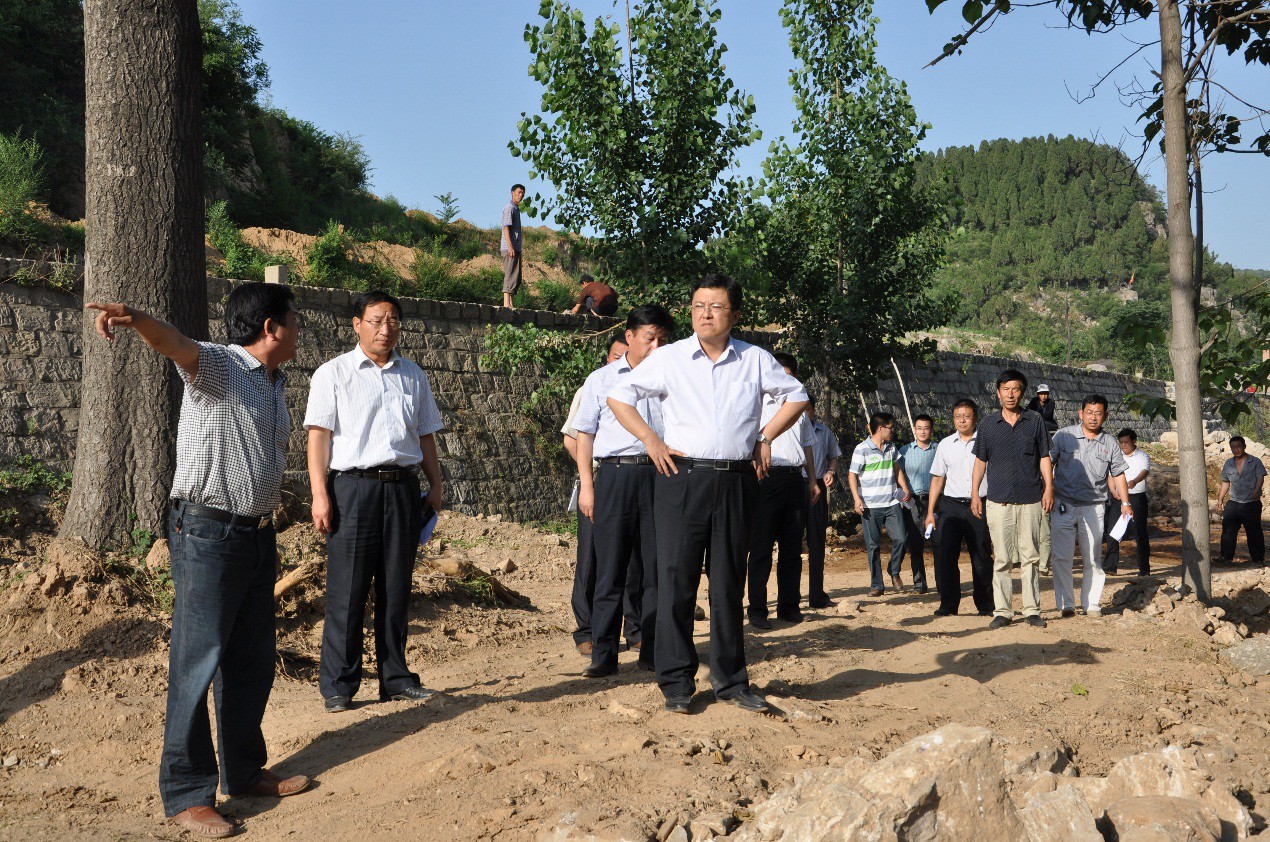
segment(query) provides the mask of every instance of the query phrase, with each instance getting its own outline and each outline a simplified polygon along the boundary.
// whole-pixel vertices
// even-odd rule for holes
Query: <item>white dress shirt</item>
[[[1124,457],[1127,467],[1124,475],[1126,484],[1145,471],[1149,472],[1150,464],[1149,456],[1140,448],[1135,448],[1134,452]],[[1145,477],[1139,482],[1128,489],[1128,494],[1142,494],[1147,492],[1147,481]]]
[[[828,470],[830,460],[841,458],[842,454],[837,438],[832,431],[822,422],[818,420],[811,423],[813,442],[813,456],[818,479],[823,479]]]
[[[785,372],[770,352],[733,337],[717,361],[711,362],[695,334],[652,352],[626,379],[611,390],[608,397],[635,407],[641,397],[661,400],[667,446],[691,458],[735,460],[751,459],[760,426],[763,395],[800,403],[809,399],[801,383]]]
[[[599,459],[615,456],[643,455],[647,453],[645,445],[621,425],[608,407],[607,398],[610,391],[630,375],[633,370],[625,354],[619,359],[589,374],[582,388],[578,412],[573,421],[576,431],[594,435],[593,458]],[[660,438],[665,433],[660,401],[652,398],[641,398],[636,405],[638,412]]]
[[[426,375],[419,366],[394,352],[388,363],[381,368],[358,347],[323,364],[313,373],[304,424],[306,428],[318,427],[332,430],[331,470],[363,470],[382,465],[413,466],[423,461],[419,437],[441,430],[443,422]]]
[[[574,393],[566,419],[560,431],[564,435],[574,439],[577,439],[577,431],[574,425],[576,418],[580,408],[580,402],[582,394],[582,388],[580,387]]]
[[[790,466],[805,467],[806,457],[803,448],[812,446],[813,440],[810,422],[805,413],[801,413],[794,425],[775,439],[772,444],[771,466]],[[784,401],[765,396],[760,422],[760,429],[768,424],[783,405]]]
[[[941,440],[938,445],[931,469],[931,475],[945,477],[945,483],[941,495],[963,499],[971,498],[971,486],[975,461],[974,448],[977,438],[977,430],[968,441],[963,441],[959,433],[955,432]],[[986,477],[980,482],[980,496],[985,497],[987,493]]]

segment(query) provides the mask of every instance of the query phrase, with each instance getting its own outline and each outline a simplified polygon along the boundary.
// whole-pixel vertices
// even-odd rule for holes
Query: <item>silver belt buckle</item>
[[[387,471],[380,471],[379,478],[382,482],[394,482],[399,480],[401,471],[397,470],[391,470]]]

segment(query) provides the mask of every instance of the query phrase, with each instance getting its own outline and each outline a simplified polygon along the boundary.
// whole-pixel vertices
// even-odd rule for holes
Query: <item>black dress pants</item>
[[[929,499],[928,494],[916,494],[912,496],[920,516],[916,517],[907,505],[902,507],[902,514],[906,528],[905,549],[910,558],[914,586],[920,588],[927,587],[924,557],[925,541],[925,530],[924,521]],[[933,535],[932,547],[933,553],[937,553],[938,536]]]
[[[1255,565],[1264,563],[1265,549],[1265,540],[1262,525],[1262,501],[1238,502],[1228,499],[1223,510],[1220,554],[1221,560],[1228,563],[1233,561],[1235,553],[1239,529],[1244,528],[1250,562]]]
[[[758,507],[749,548],[748,577],[749,617],[764,619],[768,616],[767,586],[771,571],[773,542],[777,547],[777,616],[795,615],[799,612],[801,575],[801,554],[808,504],[807,481],[798,469],[790,470],[774,467],[767,477],[758,481]]]
[[[958,561],[963,542],[970,555],[972,574],[973,600],[978,613],[985,615],[994,612],[994,601],[992,588],[993,570],[990,535],[986,520],[973,516],[968,503],[942,496],[937,503],[937,529],[938,539],[934,544],[936,586],[940,596],[940,609],[957,615],[961,596],[961,582]]]
[[[1148,493],[1129,494],[1133,515],[1131,526],[1135,537],[1138,575],[1150,575],[1150,548],[1148,519],[1149,509]],[[1118,571],[1121,542],[1110,537],[1111,531],[1121,516],[1120,501],[1113,499],[1107,501],[1104,519],[1104,536],[1107,547],[1102,559],[1104,572],[1113,573]]]
[[[826,536],[829,523],[828,500],[827,490],[823,480],[816,480],[821,493],[815,503],[809,506],[807,521],[808,573],[809,580],[808,601],[810,607],[822,606],[830,600],[824,589],[824,569],[826,549]]]
[[[578,527],[578,538],[573,585],[571,596],[571,606],[575,619],[574,641],[577,646],[593,639],[592,623],[593,605],[596,580],[595,529],[593,522],[579,511],[577,515]],[[642,609],[639,601],[643,586],[643,571],[640,565],[631,563],[628,567],[628,581],[623,603],[625,635],[627,642],[632,646],[641,640],[640,616]]]
[[[335,474],[330,482],[334,508],[331,533],[326,537],[328,554],[326,607],[320,666],[320,689],[323,697],[356,695],[362,677],[364,608],[373,579],[375,593],[374,628],[380,697],[385,697],[419,685],[418,676],[406,664],[407,618],[413,571],[421,527],[422,503],[418,478],[407,475],[399,481],[387,482],[371,477]]]
[[[749,688],[743,641],[743,605],[747,553],[758,500],[758,480],[752,471],[730,472],[679,465],[677,474],[655,477],[654,506],[657,542],[657,630],[655,659],[659,686],[666,696],[693,694],[699,661],[693,639],[694,607],[704,559],[708,567],[710,610],[710,677],[717,698],[725,699]]]
[[[650,668],[654,663],[656,608],[656,534],[654,526],[653,495],[656,470],[652,465],[629,465],[602,462],[595,475],[595,532],[596,580],[592,611],[593,666],[612,667],[617,666],[623,606],[627,594],[633,594],[632,581],[644,588],[633,601],[642,611],[638,626],[642,630],[640,660]]]

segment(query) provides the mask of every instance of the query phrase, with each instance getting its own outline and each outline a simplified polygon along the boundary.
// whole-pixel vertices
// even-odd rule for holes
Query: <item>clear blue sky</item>
[[[373,190],[419,208],[436,209],[434,195],[452,191],[458,198],[463,217],[480,226],[495,226],[510,183],[527,180],[525,165],[506,150],[522,111],[536,112],[541,90],[526,74],[529,56],[523,37],[524,24],[537,18],[538,0],[311,0],[303,4],[273,0],[239,0],[244,20],[258,29],[271,72],[271,103],[330,132],[358,135],[373,161]],[[1086,89],[1134,48],[1125,35],[1144,41],[1155,37],[1154,21],[1129,33],[1090,36],[1061,27],[1062,19],[1051,9],[1018,9],[987,32],[978,34],[965,52],[929,69],[922,68],[962,26],[957,0],[928,15],[923,0],[878,0],[880,57],[892,75],[906,82],[920,118],[932,125],[925,147],[975,144],[985,139],[1069,134],[1119,144],[1132,156],[1141,148],[1135,110],[1121,102],[1115,89],[1136,77],[1150,84],[1149,62],[1158,62],[1158,47],[1149,48],[1114,74],[1093,99],[1078,105],[1067,92]],[[764,138],[742,155],[742,171],[756,175],[770,140],[788,132],[794,114],[786,78],[793,61],[778,16],[779,0],[723,0],[720,35],[728,46],[727,67],[737,84],[755,97]],[[1225,155],[1206,158],[1206,239],[1220,258],[1243,268],[1270,268],[1265,202],[1270,192],[1270,161],[1258,155]],[[1255,102],[1270,92],[1267,74],[1227,60],[1225,77],[1234,91]],[[574,0],[591,17],[619,12],[609,0]],[[1146,164],[1147,179],[1163,190],[1163,167],[1156,154]],[[550,185],[529,183],[530,192],[549,191]]]

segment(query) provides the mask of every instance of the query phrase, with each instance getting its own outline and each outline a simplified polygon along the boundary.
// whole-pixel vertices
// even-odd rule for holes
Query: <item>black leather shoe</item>
[[[825,609],[835,607],[836,603],[830,599],[823,599],[825,600],[809,601],[809,608],[814,609]]]
[[[352,702],[351,697],[340,695],[324,698],[324,706],[326,711],[330,713],[343,712],[350,710],[352,706]]]
[[[747,689],[736,693],[724,699],[719,700],[735,705],[745,710],[753,712],[770,712],[770,705],[765,698]]]
[[[935,616],[942,617],[952,616],[954,612],[952,612],[942,608],[938,608],[933,612]]]
[[[1024,618],[1026,623],[1034,627],[1041,628],[1045,628],[1047,625],[1046,621],[1038,615],[1035,615]]]
[[[991,610],[979,610],[977,612],[978,616],[985,617],[991,616],[995,613]]]
[[[420,686],[413,686],[386,696],[381,696],[381,701],[426,701],[436,695],[436,692]]]
[[[919,595],[927,594],[928,590],[928,586],[924,585],[914,587],[914,592]]]
[[[669,712],[681,714],[688,714],[692,696],[687,695],[676,695],[666,697],[664,705],[664,709]]]
[[[1001,616],[996,616],[989,624],[989,628],[996,629],[1004,628],[1010,625],[1011,621],[1009,618]]]
[[[784,613],[778,613],[777,618],[782,621],[790,623],[801,623],[804,619],[804,615],[800,612],[786,612]]]
[[[635,668],[639,671],[651,673],[655,673],[656,671],[655,665],[642,659],[636,661]]]
[[[764,630],[770,630],[772,627],[770,621],[767,617],[751,617],[749,621],[751,626],[757,629]]]
[[[611,676],[619,674],[617,665],[600,665],[592,664],[583,670],[583,676],[590,678],[599,678]]]

